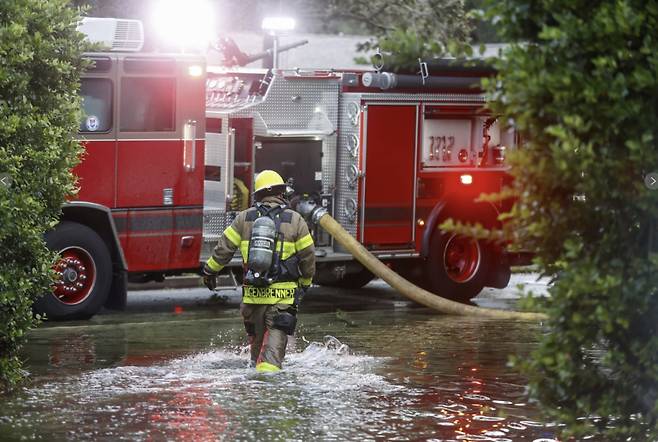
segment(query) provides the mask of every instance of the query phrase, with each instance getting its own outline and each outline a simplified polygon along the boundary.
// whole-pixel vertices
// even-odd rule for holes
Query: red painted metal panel
[[[410,105],[367,105],[367,122],[365,170],[364,243],[374,248],[405,248],[410,246],[413,240],[414,223],[413,216],[417,108]]]
[[[130,210],[127,219],[128,230],[127,235],[127,243],[124,249],[125,257],[129,264],[129,271],[155,271],[170,268],[170,252],[172,240],[173,220],[172,210],[142,211]]]
[[[111,208],[115,207],[115,168],[116,140],[109,140],[97,140],[82,142],[85,149],[81,162],[73,171],[79,178],[80,191],[76,199],[97,203]]]
[[[113,211],[113,217],[128,266],[130,272],[175,270],[197,268],[199,264],[199,257],[202,240],[203,216],[203,207],[194,208],[162,208],[117,210]]]
[[[205,141],[197,139],[195,145],[195,165],[194,170],[189,170],[180,175],[176,185],[174,197],[174,205],[178,206],[182,205],[186,206],[199,205],[203,205],[205,169],[204,163],[205,161]],[[182,163],[182,153],[180,158]]]
[[[185,170],[183,141],[179,139],[164,139],[160,140],[118,140],[117,207],[151,207],[164,205],[163,198],[164,189],[173,189],[173,205],[203,205],[204,143],[201,139],[196,141],[196,148],[195,169],[191,171]]]
[[[184,269],[197,268],[199,264],[200,251],[203,240],[203,207],[198,208],[182,209],[177,209],[173,211],[174,220],[169,262],[170,268],[177,269]]]
[[[510,182],[510,178],[504,170],[472,167],[456,171],[445,168],[427,171],[420,170],[418,176],[418,185],[416,205],[416,218],[426,222],[429,218],[432,211],[438,204],[443,203],[449,204],[452,209],[452,215],[466,219],[478,219],[478,213],[473,211],[477,201],[482,194],[488,194],[500,192],[504,184]],[[417,226],[416,247],[417,251],[421,251],[424,232],[427,225]],[[508,200],[501,205],[496,204],[500,213],[508,210],[512,200]],[[463,184],[460,177],[465,174],[471,175],[473,181],[469,184]]]

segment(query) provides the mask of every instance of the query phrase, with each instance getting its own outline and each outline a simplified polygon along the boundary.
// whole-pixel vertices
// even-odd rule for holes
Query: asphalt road
[[[178,312],[208,308],[234,308],[239,305],[241,294],[239,289],[231,289],[212,292],[204,287],[184,288],[160,288],[129,291],[126,312]],[[313,286],[304,300],[304,309],[314,311],[331,310],[338,308],[349,310],[413,307],[417,305],[400,295],[383,281],[377,278],[361,289],[349,290],[318,286]],[[513,274],[509,286],[504,289],[485,288],[480,295],[473,300],[474,304],[484,307],[507,309],[513,309],[516,303],[522,295],[522,290],[531,291],[536,296],[546,296],[548,280],[532,273]],[[112,314],[108,310],[100,314]]]

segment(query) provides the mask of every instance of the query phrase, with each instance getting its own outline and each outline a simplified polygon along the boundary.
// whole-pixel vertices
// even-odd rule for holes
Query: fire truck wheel
[[[47,318],[55,320],[87,319],[94,315],[104,304],[108,296],[111,284],[112,268],[110,255],[106,245],[97,233],[85,225],[73,222],[62,222],[53,230],[47,233],[45,237],[47,245],[51,250],[58,251],[59,257],[53,268],[59,274],[59,280],[54,284],[52,292],[44,295],[36,301],[34,307],[36,312],[45,313]]]
[[[461,302],[467,302],[480,293],[486,281],[490,261],[489,257],[490,253],[489,248],[479,241],[452,233],[442,233],[438,232],[432,237],[430,255],[427,261],[426,274],[431,290],[442,297]]]
[[[333,285],[334,287],[350,289],[358,289],[363,287],[367,284],[374,279],[374,275],[369,271],[366,268],[356,273],[345,275],[344,279],[339,280]]]
[[[316,272],[313,282],[319,285],[329,287],[349,289],[357,289],[361,288],[370,282],[375,277],[372,273],[366,269],[362,269],[355,273],[346,274],[342,279],[338,279],[334,274],[329,271],[323,271],[319,269]]]

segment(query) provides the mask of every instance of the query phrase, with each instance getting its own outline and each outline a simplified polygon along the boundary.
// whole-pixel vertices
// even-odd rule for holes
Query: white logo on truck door
[[[85,126],[88,131],[96,131],[99,129],[100,125],[99,119],[94,115],[89,115],[86,119]]]

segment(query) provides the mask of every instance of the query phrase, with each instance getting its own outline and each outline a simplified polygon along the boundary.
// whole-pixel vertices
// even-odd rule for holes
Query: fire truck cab
[[[83,114],[78,133],[85,152],[74,172],[78,176],[79,194],[63,207],[60,225],[45,235],[48,245],[61,254],[55,270],[60,276],[51,293],[36,301],[36,309],[55,319],[82,318],[93,316],[102,306],[121,308],[125,303],[127,278],[138,281],[162,277],[167,274],[198,269],[202,241],[205,120],[205,57],[198,55],[149,53],[123,50],[84,54],[93,63],[83,76],[80,91],[83,102]],[[127,34],[137,31],[129,28]],[[128,27],[136,22],[128,21]]]
[[[504,287],[509,279],[509,262],[501,247],[441,231],[438,226],[447,218],[495,226],[502,207],[475,201],[480,194],[496,192],[509,179],[504,161],[505,150],[514,148],[516,137],[485,110],[485,97],[477,86],[481,77],[492,73],[487,67],[469,67],[442,60],[428,66],[428,76],[322,69],[254,69],[207,66],[203,55],[146,53],[119,46],[113,50],[84,55],[94,63],[82,80],[83,116],[78,132],[86,153],[74,172],[79,178],[80,193],[64,207],[60,224],[46,235],[47,244],[61,255],[54,269],[61,275],[51,294],[43,295],[35,307],[55,319],[82,318],[95,314],[102,306],[121,307],[126,303],[126,281],[145,281],[197,270],[238,212],[252,205],[255,175],[265,169],[276,169],[292,186],[291,206],[309,198],[328,209],[337,221],[377,256],[408,278],[446,297],[466,301],[477,295],[485,286]],[[316,242],[317,265],[316,284],[360,288],[374,277],[319,228],[310,225]],[[241,278],[242,260],[237,256],[225,270]]]

